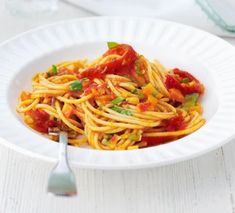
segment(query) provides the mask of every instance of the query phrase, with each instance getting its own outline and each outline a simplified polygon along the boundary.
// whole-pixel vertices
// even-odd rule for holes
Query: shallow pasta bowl
[[[106,48],[106,41],[116,41],[130,44],[140,53],[151,59],[158,59],[168,68],[178,67],[189,71],[199,79],[205,85],[206,91],[202,101],[204,109],[204,116],[207,121],[205,125],[197,131],[190,135],[176,141],[162,145],[137,150],[121,151],[102,151],[84,148],[69,147],[69,157],[74,166],[89,168],[106,169],[126,169],[150,167],[164,165],[188,159],[200,155],[216,148],[227,142],[234,136],[235,130],[235,49],[230,44],[215,36],[197,29],[183,25],[161,20],[140,18],[101,17],[99,18],[87,18],[61,22],[27,32],[7,41],[0,46],[0,132],[1,142],[22,153],[45,160],[56,160],[58,144],[33,131],[26,126],[15,110],[19,94],[22,89],[30,88],[31,78],[34,73],[44,70],[51,65],[61,61],[86,58],[93,59],[103,53]]]

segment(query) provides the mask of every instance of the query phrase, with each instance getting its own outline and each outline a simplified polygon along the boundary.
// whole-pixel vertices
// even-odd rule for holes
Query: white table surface
[[[159,212],[168,213],[174,212],[185,213],[197,212],[214,213],[230,213],[235,212],[235,139],[225,146],[207,154],[192,160],[165,167],[151,169],[130,171],[100,171],[75,169],[79,196],[75,198],[68,198],[54,197],[46,193],[47,177],[54,164],[45,162],[25,156],[0,145],[0,213],[93,213],[126,213],[137,213],[141,212],[150,213],[155,213]],[[86,11],[61,3],[59,11],[51,17],[29,18],[12,17],[3,5],[3,0],[0,0],[0,41],[3,41],[19,33],[37,26],[63,19],[86,16],[92,15]],[[235,44],[233,39],[229,40]]]

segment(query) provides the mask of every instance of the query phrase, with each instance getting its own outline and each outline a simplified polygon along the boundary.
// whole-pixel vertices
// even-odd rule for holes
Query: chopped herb
[[[114,106],[109,108],[112,109],[112,110],[117,112],[121,114],[131,116],[132,114],[129,110]]]
[[[119,45],[117,42],[107,42],[107,45],[109,49],[113,48]]]
[[[195,106],[197,103],[199,96],[199,94],[197,93],[191,93],[193,94],[186,95],[184,101],[184,102],[181,106],[182,108],[186,110],[190,109],[190,108]]]
[[[142,94],[141,90],[137,89],[135,89],[131,91],[133,92],[131,93],[138,95],[139,98],[142,99],[145,97],[143,93]]]
[[[57,75],[58,70],[56,65],[52,65],[52,71],[51,69],[52,75]]]
[[[139,93],[138,96],[140,99],[144,99],[144,97],[145,97],[143,93]]]
[[[70,90],[73,91],[78,91],[82,89],[82,82],[78,80],[74,81],[74,82],[70,84]]]
[[[114,99],[114,101],[113,99],[111,103],[117,105],[121,104],[125,99],[121,97],[118,97]]]
[[[189,81],[189,78],[183,78],[181,81],[181,83],[189,83],[190,79]]]
[[[107,145],[109,144],[109,140],[105,138],[103,138],[103,140],[101,142],[102,144]]]
[[[153,91],[151,95],[155,97],[157,97],[158,94],[157,91]]]
[[[105,135],[102,137],[106,139],[109,140],[112,138],[112,135]]]
[[[199,97],[199,94],[197,93],[193,93],[185,96],[185,101],[188,102],[192,102],[193,104],[197,104],[196,103]]]
[[[138,93],[138,89],[134,89],[133,91],[132,89],[132,93],[137,94]]]

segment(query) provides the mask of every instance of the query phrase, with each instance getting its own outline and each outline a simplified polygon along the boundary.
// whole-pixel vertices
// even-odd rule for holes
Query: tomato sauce
[[[162,122],[164,126],[166,132],[167,131],[175,131],[182,130],[186,128],[186,124],[182,115],[180,115],[182,114],[178,115],[168,120],[165,120]]]
[[[37,110],[31,110],[26,113],[33,119],[33,125],[32,127],[36,130],[42,133],[48,133],[48,129],[49,127],[53,127],[57,126],[57,122],[53,120],[50,120],[50,115],[46,112],[45,111],[40,109],[35,109]]]
[[[107,74],[124,74],[122,75],[128,74],[134,65],[134,62],[137,60],[138,56],[137,54],[131,46],[126,44],[121,44],[116,47],[109,49],[105,54],[104,52],[103,56],[107,56],[112,54],[116,54],[122,57],[115,59],[112,61],[102,64],[97,65],[94,67],[88,68],[78,75],[79,78],[87,78],[91,79],[98,78],[102,78]]]
[[[177,138],[170,136],[167,136],[163,137],[142,137],[142,140],[140,141],[145,142],[147,143],[147,147],[152,146],[163,144],[174,140]]]
[[[184,95],[195,93],[197,93],[201,94],[204,92],[204,88],[202,84],[193,76],[189,73],[185,71],[182,71],[176,68],[173,71],[174,74],[168,74],[166,77],[165,84],[168,90],[169,89],[173,88],[177,89]],[[189,81],[189,83],[181,83],[181,81],[183,78],[187,78]]]

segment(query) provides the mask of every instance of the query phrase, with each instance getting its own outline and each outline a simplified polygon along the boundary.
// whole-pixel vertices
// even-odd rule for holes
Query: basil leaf
[[[189,78],[183,78],[181,81],[181,83],[189,83],[190,79],[189,81]]]
[[[103,138],[103,140],[101,142],[102,144],[107,145],[109,144],[109,140],[105,138]]]
[[[51,68],[52,75],[57,75],[58,71],[57,66],[56,65],[52,65],[52,70]]]
[[[154,97],[157,97],[158,94],[157,91],[153,91],[151,95]]]
[[[82,85],[81,81],[78,80],[74,81],[74,82],[69,85],[71,86],[69,86],[71,91],[78,91],[82,89]]]
[[[191,93],[193,94],[186,95],[185,98],[184,103],[180,106],[184,109],[187,110],[196,105],[199,97],[199,94],[197,93]]]
[[[107,45],[109,49],[113,48],[119,45],[117,42],[107,42]]]
[[[114,106],[109,108],[112,109],[112,110],[117,112],[121,114],[131,116],[132,114],[129,110]]]
[[[138,95],[139,98],[141,99],[145,98],[144,94],[140,91],[142,90],[136,89],[135,89],[131,91],[132,93]]]
[[[111,101],[112,104],[118,105],[122,103],[125,99],[121,97],[118,97]]]

